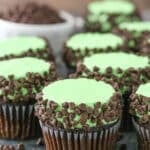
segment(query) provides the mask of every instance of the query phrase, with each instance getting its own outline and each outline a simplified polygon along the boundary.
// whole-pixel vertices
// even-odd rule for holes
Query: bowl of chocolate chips
[[[53,48],[55,53],[60,53],[61,48],[65,40],[74,32],[75,28],[75,19],[72,15],[65,11],[57,11],[54,9],[46,5],[41,5],[34,3],[27,3],[27,4],[23,6],[19,6],[19,5],[12,8],[7,11],[3,12],[0,13],[0,38],[5,38],[9,36],[27,35],[40,36],[46,38],[50,43]]]

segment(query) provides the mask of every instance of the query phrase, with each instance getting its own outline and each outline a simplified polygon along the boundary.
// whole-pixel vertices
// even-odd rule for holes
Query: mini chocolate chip
[[[86,105],[84,103],[80,103],[82,104],[78,104],[80,105],[78,106],[80,110],[85,111],[86,109]]]
[[[75,104],[71,102],[70,104],[69,102],[69,109],[73,109],[71,110],[75,109]]]
[[[65,101],[62,105],[63,108],[67,109],[69,106],[70,105],[66,102]]]
[[[17,145],[17,150],[25,150],[25,148],[24,144],[21,143]]]
[[[44,145],[44,141],[43,138],[38,138],[37,142],[35,143],[38,145]]]

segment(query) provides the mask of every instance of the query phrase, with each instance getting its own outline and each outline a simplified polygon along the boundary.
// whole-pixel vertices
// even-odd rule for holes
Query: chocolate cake
[[[43,88],[42,92],[37,95],[38,102],[35,106],[35,111],[40,121],[41,126],[46,146],[46,149],[70,149],[74,148],[77,150],[87,150],[85,149],[94,150],[98,150],[102,149],[109,150],[115,150],[116,145],[120,123],[121,113],[121,96],[117,89],[114,89],[113,86],[103,81],[97,81],[93,79],[82,78],[73,78],[61,80],[56,81]]]
[[[8,60],[0,61],[0,138],[3,139],[20,139],[18,140],[24,139],[33,138],[37,137],[41,135],[39,124],[37,119],[34,115],[34,103],[36,102],[35,97],[36,93],[38,93],[42,88],[44,86],[49,82],[53,82],[56,78],[56,74],[54,65],[47,62],[41,59],[34,58],[30,57],[26,57],[24,58],[19,58]]]
[[[88,13],[86,19],[86,21],[85,26],[88,31],[106,32],[111,31],[114,27],[118,26],[121,22],[129,21],[129,22],[141,20],[138,9],[136,7],[131,1],[94,1],[90,3],[89,4],[87,9]]]

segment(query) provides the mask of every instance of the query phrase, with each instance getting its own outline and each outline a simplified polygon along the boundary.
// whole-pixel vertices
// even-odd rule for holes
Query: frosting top
[[[149,61],[148,57],[133,55],[135,54],[129,54],[121,52],[111,52],[113,53],[109,53],[95,54],[89,57],[85,57],[83,61],[83,63],[88,69],[93,70],[94,66],[95,66],[99,67],[101,72],[104,73],[106,69],[106,68],[111,67],[115,70],[115,69],[120,68],[123,70],[126,70],[132,67],[133,68],[137,69],[141,68],[145,68],[145,67],[149,66]]]
[[[68,48],[69,47],[73,49],[71,50],[75,50],[73,51],[80,49],[78,50],[85,51],[87,48],[91,50],[96,49],[105,49],[109,47],[113,48],[117,48],[117,46],[125,44],[124,43],[124,42],[122,38],[114,34],[110,33],[106,33],[102,34],[98,33],[78,33],[80,34],[76,34],[69,39],[66,44]]]
[[[0,62],[0,76],[2,76],[6,78],[8,78],[8,76],[13,75],[14,75],[14,78],[19,78],[26,77],[26,73],[30,72],[31,73],[36,73],[43,74],[44,72],[48,72],[50,67],[50,64],[47,62],[41,59],[29,57],[24,57],[26,58],[18,58],[9,60],[1,61]]]
[[[16,55],[16,56],[28,51],[29,51],[30,48],[32,51],[36,51],[40,49],[45,49],[46,45],[46,43],[44,39],[38,37],[24,36],[17,36],[19,37],[14,37],[8,38],[1,40],[0,41],[0,57],[3,57],[7,55],[12,55],[10,54]]]
[[[120,29],[125,29],[129,31],[135,31],[139,32],[150,31],[150,22],[123,22],[125,23],[121,23],[119,26]]]
[[[150,98],[150,83],[148,83],[140,85],[136,92],[136,94],[144,96]]]
[[[90,106],[94,104],[95,103],[100,101],[102,104],[105,103],[109,102],[110,99],[113,95],[115,91],[112,86],[102,81],[97,81],[93,79],[79,78],[77,79],[69,79],[61,80],[54,82],[43,89],[42,94],[43,92],[43,99],[45,99],[52,100],[61,105],[62,103],[67,102],[73,102],[76,104],[84,103]]]
[[[135,8],[134,4],[130,2],[124,1],[101,1],[103,2],[99,1],[93,1],[95,2],[91,2],[88,6],[88,9],[90,13],[97,14],[97,15],[102,13],[113,14],[130,14],[134,12]]]

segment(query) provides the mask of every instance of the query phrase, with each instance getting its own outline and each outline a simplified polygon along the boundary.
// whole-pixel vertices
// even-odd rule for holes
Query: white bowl
[[[13,36],[22,35],[28,35],[45,37],[47,38],[51,45],[54,50],[54,54],[58,55],[59,54],[61,53],[62,46],[66,40],[75,30],[76,23],[76,19],[71,15],[68,13],[64,11],[62,11],[61,10],[60,15],[65,21],[64,23],[54,24],[39,25],[31,24],[25,24],[12,22],[1,19],[0,20],[0,38],[5,38]]]

